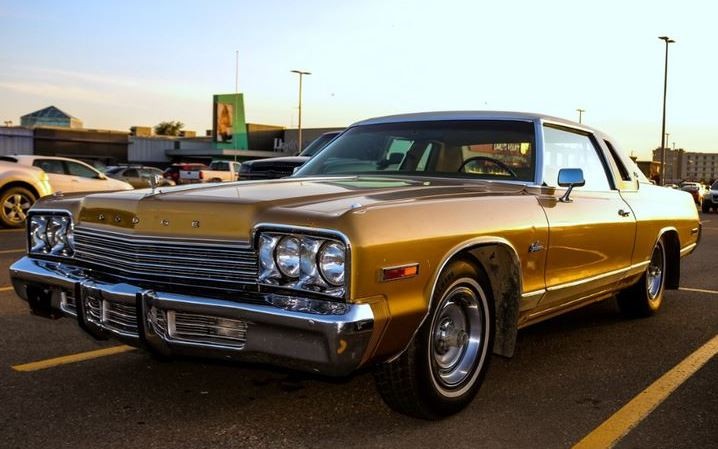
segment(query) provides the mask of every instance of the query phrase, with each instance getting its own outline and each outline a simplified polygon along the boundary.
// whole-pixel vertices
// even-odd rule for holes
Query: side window
[[[608,140],[603,140],[608,149],[620,173],[621,179],[624,181],[632,181],[628,170],[623,163],[614,147]]]
[[[586,185],[580,189],[587,191],[607,191],[612,189],[607,177],[606,169],[592,140],[588,135],[557,128],[547,125],[544,128],[543,180],[547,185],[558,186],[558,171],[563,168],[582,168]]]
[[[139,177],[137,169],[127,169],[126,171],[125,169],[123,176],[126,177]]]
[[[85,178],[96,178],[97,174],[90,168],[78,163],[69,161],[65,161],[68,169],[68,173],[73,176],[77,176]]]
[[[58,160],[50,159],[47,160],[43,159],[37,159],[33,161],[33,166],[40,168],[47,173],[52,174],[59,174],[64,175],[65,173],[64,166],[62,160]]]

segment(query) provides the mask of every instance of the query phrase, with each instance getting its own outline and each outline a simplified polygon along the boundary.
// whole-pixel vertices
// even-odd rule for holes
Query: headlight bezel
[[[26,220],[26,251],[29,256],[47,258],[57,260],[65,260],[73,258],[75,253],[74,234],[74,223],[72,214],[70,211],[62,209],[31,209],[28,213]],[[33,226],[37,222],[43,223],[41,234],[36,236],[36,231]],[[48,227],[52,225],[55,227],[50,237]],[[37,240],[44,244],[39,247]]]
[[[351,255],[351,245],[347,236],[336,230],[298,226],[267,224],[261,224],[254,227],[252,240],[258,256],[258,272],[257,279],[261,289],[265,291],[286,291],[290,294],[299,291],[311,297],[323,298],[348,301],[350,291]],[[335,244],[344,248],[344,261],[343,284],[339,285],[328,282],[319,266],[319,254],[327,244]],[[277,246],[285,238],[294,238],[300,241],[300,272],[298,278],[291,278],[284,275],[277,266],[276,253]],[[313,258],[314,263],[310,267],[306,264]],[[268,259],[268,252],[274,257]]]

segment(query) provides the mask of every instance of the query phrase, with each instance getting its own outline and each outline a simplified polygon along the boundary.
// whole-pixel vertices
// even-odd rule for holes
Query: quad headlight
[[[29,254],[46,255],[65,257],[71,257],[74,253],[74,246],[73,225],[71,216],[64,214],[52,214],[39,213],[35,214],[31,214],[28,219],[29,246]]]
[[[262,232],[258,234],[259,274],[259,284],[269,285],[318,293],[343,298],[346,292],[347,266],[347,244],[337,238],[292,233],[272,232]]]

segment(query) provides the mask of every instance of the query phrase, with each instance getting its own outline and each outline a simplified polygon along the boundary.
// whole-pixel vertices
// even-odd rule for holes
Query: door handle
[[[618,214],[622,217],[626,217],[630,215],[631,214],[630,211],[626,211],[622,209],[621,208],[618,212]]]

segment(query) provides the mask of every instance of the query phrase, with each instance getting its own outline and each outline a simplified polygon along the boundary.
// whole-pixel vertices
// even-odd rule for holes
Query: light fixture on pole
[[[665,185],[665,142],[666,136],[665,132],[666,124],[666,107],[667,85],[668,57],[668,45],[671,43],[675,43],[675,41],[667,36],[662,36],[658,37],[665,42],[665,52],[664,75],[663,109],[662,116],[661,146],[661,168],[660,185]]]
[[[583,112],[587,112],[585,111],[587,110],[579,108],[575,110],[579,113],[579,119],[578,121],[580,125],[582,122],[582,116]]]
[[[302,81],[304,75],[311,75],[311,72],[295,70],[290,71],[299,75],[299,89],[298,112],[298,152],[302,152]]]

